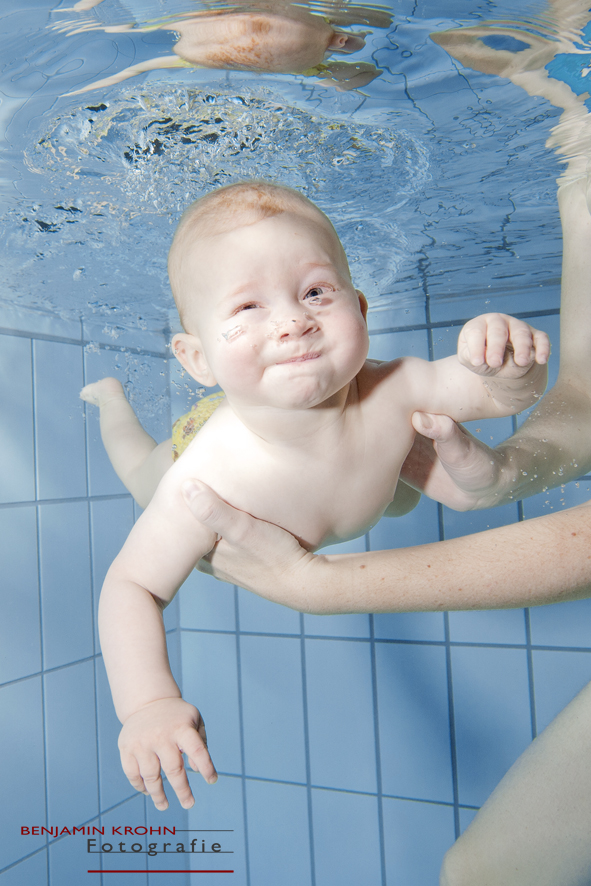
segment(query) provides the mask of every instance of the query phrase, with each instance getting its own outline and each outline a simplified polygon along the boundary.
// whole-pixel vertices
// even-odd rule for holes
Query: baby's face
[[[201,350],[216,381],[235,405],[265,406],[289,409],[311,408],[325,402],[347,385],[362,368],[368,352],[368,335],[365,320],[365,298],[352,287],[343,254],[334,235],[322,221],[286,212],[195,243],[186,259],[184,279],[184,303],[187,328],[198,337]]]

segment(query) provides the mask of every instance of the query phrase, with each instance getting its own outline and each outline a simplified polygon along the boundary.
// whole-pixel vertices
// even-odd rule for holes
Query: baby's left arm
[[[420,387],[414,387],[418,411],[445,414],[457,421],[464,421],[515,414],[532,405],[543,395],[547,380],[547,363],[550,352],[550,343],[547,335],[523,321],[504,314],[492,313],[482,315],[466,323],[459,334],[457,356],[424,364],[418,371],[416,381]],[[429,402],[430,407],[418,406]]]

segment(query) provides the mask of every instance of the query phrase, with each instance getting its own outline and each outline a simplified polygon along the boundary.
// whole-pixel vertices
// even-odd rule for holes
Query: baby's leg
[[[591,881],[591,686],[590,683],[561,713],[517,761],[479,812],[472,823],[444,858],[440,886],[587,886]]]
[[[142,427],[126,397],[120,382],[114,378],[105,378],[100,381],[84,387],[80,393],[81,399],[100,407],[100,426],[103,443],[115,471],[125,486],[140,506],[145,508],[151,499],[162,477],[172,464],[171,439],[158,445]]]

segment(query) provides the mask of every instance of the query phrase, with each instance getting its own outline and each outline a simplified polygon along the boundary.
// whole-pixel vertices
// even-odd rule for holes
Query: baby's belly
[[[258,518],[282,527],[298,538],[301,544],[310,551],[362,536],[375,525],[393,499],[398,477],[382,477],[378,487],[359,489],[356,483],[353,489],[344,488],[346,482],[341,479],[327,494],[319,488],[325,484],[304,482],[298,485],[284,481],[276,485],[275,494],[266,484],[260,484],[258,488],[246,488],[246,484],[228,484],[224,477],[210,483],[213,489],[232,505]]]

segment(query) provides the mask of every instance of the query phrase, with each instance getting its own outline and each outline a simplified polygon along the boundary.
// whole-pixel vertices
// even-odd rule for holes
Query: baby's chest
[[[362,445],[344,445],[333,452],[310,454],[303,452],[260,452],[254,449],[247,453],[227,450],[210,455],[200,466],[199,476],[229,503],[258,517],[281,526],[305,542],[311,549],[362,535],[377,521],[393,498],[401,466],[412,443],[412,431],[407,431],[395,441],[381,440],[379,434]]]

